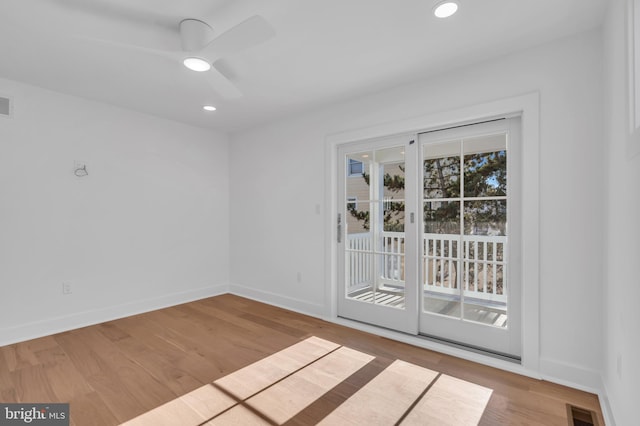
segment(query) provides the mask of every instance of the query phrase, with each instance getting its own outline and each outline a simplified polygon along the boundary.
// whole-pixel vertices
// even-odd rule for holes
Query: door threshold
[[[330,318],[324,318],[331,322],[400,342],[473,362],[533,378],[537,379],[541,379],[540,372],[536,369],[527,368],[524,363],[513,358],[502,356],[479,349],[452,343],[422,335],[402,332],[388,328],[378,326],[340,316]]]
[[[361,324],[367,328],[372,327],[376,329],[387,331],[395,334],[397,333],[412,338],[416,338],[424,341],[428,341],[468,352],[470,352],[515,364],[518,365],[522,365],[521,357],[516,356],[496,351],[492,351],[484,348],[475,346],[423,333],[416,334],[412,334],[386,327],[372,324],[362,321],[338,315],[338,318],[344,320]]]
[[[473,352],[479,354],[502,360],[516,364],[521,365],[521,357],[490,350],[472,345],[466,344],[451,340],[435,336],[420,333],[417,337],[422,339],[431,341],[467,351]]]

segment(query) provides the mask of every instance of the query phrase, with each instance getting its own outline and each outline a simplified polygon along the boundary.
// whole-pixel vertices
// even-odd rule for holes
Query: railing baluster
[[[501,244],[496,241],[496,242],[493,243],[493,287],[496,289],[495,294],[498,294],[498,256],[497,258],[498,250],[498,244]],[[503,293],[504,295],[504,290]]]
[[[443,257],[442,257],[444,253],[444,238],[440,238],[439,240],[439,244],[438,265],[438,273],[440,285],[443,289],[444,287],[444,279],[443,272],[444,274],[443,265]]]
[[[483,292],[486,293],[487,291],[487,267],[488,263],[487,254],[487,243],[485,240],[483,243],[483,261],[484,259],[483,266],[483,280],[484,278]]]
[[[363,255],[362,250],[363,240],[359,238],[358,243],[358,256],[357,273],[358,283],[362,283],[363,282],[362,278],[363,278],[362,274],[362,270],[363,264],[362,266]]]
[[[463,242],[464,246],[464,254],[465,252],[464,261],[465,273],[464,277],[464,281],[463,290],[466,291],[469,289],[469,282],[468,284],[469,278],[469,241],[465,241]]]
[[[449,260],[448,260],[449,286],[450,288],[454,288],[453,282],[452,281],[453,277],[452,272],[452,239],[448,238],[448,245],[449,247],[448,252],[448,256]]]
[[[360,284],[360,282],[357,267],[358,269],[359,259],[360,253],[356,252],[354,252],[352,258],[352,271],[351,271],[353,283],[354,286]]]
[[[432,245],[433,250],[432,265],[432,282],[435,289],[436,286],[436,276],[437,278],[436,271],[436,254],[437,252],[436,247],[437,241],[434,237]]]
[[[473,267],[474,275],[474,291],[478,292],[477,291],[478,287],[478,262],[477,264],[478,256],[478,240],[474,241],[474,252],[473,250],[474,256],[474,263]]]

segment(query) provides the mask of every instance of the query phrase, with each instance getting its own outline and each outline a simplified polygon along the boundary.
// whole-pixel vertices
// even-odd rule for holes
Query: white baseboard
[[[229,289],[229,293],[246,298],[275,306],[296,312],[318,318],[323,318],[325,307],[321,304],[315,304],[302,300],[278,294],[255,289],[236,284],[230,284]]]
[[[598,394],[602,391],[602,381],[599,371],[588,369],[558,361],[545,358],[540,358],[540,367],[541,377],[545,380],[591,393]]]
[[[229,289],[228,283],[182,292],[174,293],[157,297],[125,303],[100,309],[76,313],[75,314],[37,321],[10,328],[0,328],[0,346],[3,346],[75,329],[108,321],[151,311],[181,304],[227,293]]]
[[[616,425],[611,405],[608,397],[608,393],[606,385],[604,384],[604,380],[602,380],[602,390],[598,394],[598,396],[601,408],[606,426],[614,426]]]
[[[598,398],[606,426],[614,426],[616,425],[605,385],[600,372],[553,360],[540,358],[540,367],[543,379],[548,381],[591,393],[596,394]]]

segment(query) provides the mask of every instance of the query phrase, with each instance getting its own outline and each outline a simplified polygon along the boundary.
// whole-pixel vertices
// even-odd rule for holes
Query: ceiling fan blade
[[[171,60],[177,60],[181,58],[182,52],[178,51],[162,50],[140,45],[125,43],[113,40],[108,40],[99,38],[87,37],[81,36],[83,37],[76,37],[83,40],[104,45],[110,47],[127,50],[164,57]]]
[[[95,18],[120,22],[128,22],[137,26],[160,27],[166,30],[173,30],[175,26],[175,17],[165,9],[167,8],[155,7],[152,11],[134,2],[122,2],[122,4],[108,0],[94,0],[90,1],[82,0],[54,0],[55,5],[66,9],[71,13],[90,15]],[[52,1],[50,0],[41,0],[44,1]]]
[[[200,55],[212,62],[229,54],[235,53],[266,41],[275,36],[275,31],[267,21],[259,15],[255,15],[226,31],[212,41],[200,51]]]
[[[215,91],[225,99],[237,99],[243,96],[239,89],[228,79],[213,66],[210,70],[205,73],[208,82],[213,89]]]

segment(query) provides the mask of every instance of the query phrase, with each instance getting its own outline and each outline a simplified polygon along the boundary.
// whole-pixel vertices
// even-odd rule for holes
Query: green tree
[[[459,157],[452,156],[432,159],[425,159],[423,163],[423,184],[424,198],[431,201],[425,202],[423,208],[426,233],[458,233],[460,225],[459,216],[460,203],[456,201],[438,200],[459,197],[460,193],[460,161]]]
[[[429,233],[458,233],[460,225],[460,201],[445,200],[460,197],[461,183],[460,156],[451,156],[424,160],[423,168],[424,176],[423,186],[425,199],[429,200],[424,204],[425,231]],[[507,183],[506,150],[465,155],[462,162],[464,178],[463,198],[474,197],[505,196]],[[488,228],[504,234],[506,221],[506,201],[486,200],[488,201],[464,201],[465,233],[486,232]]]
[[[476,197],[505,196],[507,183],[506,150],[464,155],[462,163],[462,174],[460,156],[454,156],[425,159],[423,163],[423,194],[426,201],[423,207],[426,233],[460,233],[460,201],[452,201],[451,198],[461,198],[461,178],[464,174],[463,198]],[[484,232],[492,228],[504,236],[506,220],[506,201],[489,200],[485,201],[464,201],[465,234]],[[404,230],[404,202],[393,201],[393,195],[389,201],[384,203],[383,216],[384,231],[400,232]],[[385,193],[397,194],[405,189],[405,173],[399,174],[383,173],[383,184]],[[370,212],[356,210],[355,205],[349,204],[347,209],[355,219],[361,222],[364,229],[370,229]],[[370,186],[370,174],[363,173],[362,178]],[[404,167],[400,165],[400,170],[404,171]]]
[[[383,201],[383,219],[384,231],[391,232],[404,232],[404,216],[405,202],[393,201],[393,196],[387,201]],[[397,174],[383,173],[383,185],[385,192],[390,192],[396,194],[404,190],[405,187],[404,166],[400,165],[399,169],[403,174]],[[352,216],[361,223],[364,229],[370,230],[370,211],[360,211],[356,210],[355,205],[348,204],[347,209]],[[361,176],[369,187],[370,185],[370,174],[365,172]]]

